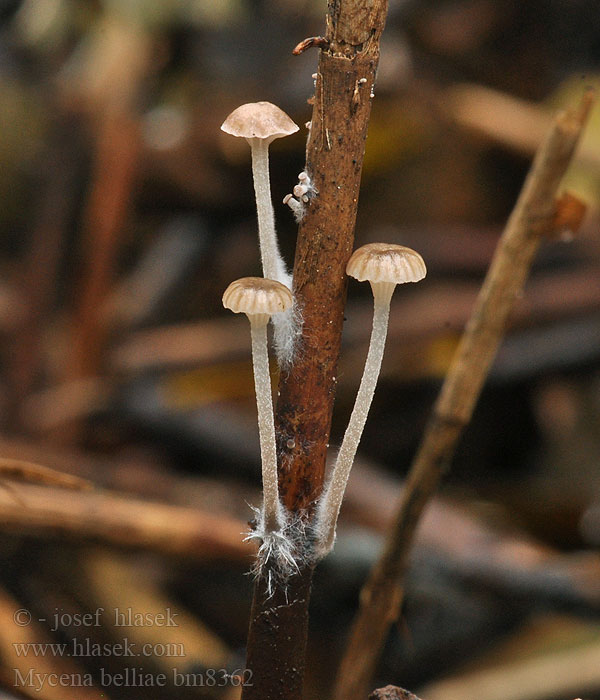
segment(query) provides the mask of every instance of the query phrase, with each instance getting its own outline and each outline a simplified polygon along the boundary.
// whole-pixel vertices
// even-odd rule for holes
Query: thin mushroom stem
[[[267,342],[267,326],[269,315],[250,315],[253,369],[257,404],[259,433],[262,468],[264,532],[270,532],[279,529],[281,522],[281,509],[278,490],[277,460],[272,397]]]
[[[327,486],[318,506],[316,518],[316,531],[318,535],[317,554],[322,557],[330,551],[334,544],[337,520],[351,469],[367,418],[380,372],[387,334],[391,298],[396,285],[392,283],[371,283],[374,296],[374,311],[371,338],[362,378],[352,413]]]
[[[252,138],[248,140],[251,148],[252,160],[252,168],[257,210],[260,250],[264,277],[276,280],[290,287],[290,276],[279,251],[275,228],[274,213],[271,196],[268,153],[269,143],[266,139]]]
[[[259,235],[259,243],[264,277],[278,281],[290,289],[292,288],[292,277],[288,272],[279,250],[275,228],[274,213],[271,195],[268,152],[269,142],[265,139],[251,138],[247,140],[251,146],[253,179],[256,199]],[[297,327],[293,308],[278,314],[272,319],[274,331],[274,343],[278,362],[281,367],[288,367],[294,355],[297,335]]]

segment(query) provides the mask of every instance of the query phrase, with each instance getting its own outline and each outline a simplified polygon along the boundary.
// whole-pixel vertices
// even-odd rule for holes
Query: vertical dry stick
[[[577,110],[559,114],[549,134],[537,153],[516,205],[507,223],[473,311],[455,355],[410,471],[399,511],[389,533],[385,548],[361,593],[360,608],[354,622],[348,647],[340,668],[335,695],[336,700],[352,700],[366,696],[377,659],[390,627],[398,617],[403,594],[402,581],[419,519],[453,453],[464,427],[468,424],[481,389],[502,337],[506,319],[516,299],[522,291],[531,263],[543,237],[551,233],[555,220],[557,188],[570,162],[593,101],[593,94],[587,92]]]
[[[96,157],[91,187],[84,213],[84,269],[75,304],[71,342],[62,378],[66,385],[99,375],[107,334],[106,320],[103,313],[104,304],[114,278],[118,252],[126,220],[129,213],[140,144],[138,123],[132,116],[116,112],[103,115],[96,144]],[[66,444],[77,441],[82,424],[77,420],[72,420],[51,431],[51,439],[56,442]]]
[[[151,66],[152,44],[148,35],[109,12],[101,18],[94,56],[86,61],[87,75],[77,97],[86,99],[96,127],[94,169],[84,213],[83,229],[84,265],[74,316],[74,325],[68,364],[64,372],[65,382],[74,382],[97,375],[101,367],[108,330],[104,310],[107,297],[115,276],[118,254],[131,206],[141,147],[141,137],[137,101]],[[74,423],[62,428],[55,438],[70,441],[77,437],[79,425]]]
[[[76,315],[77,325],[73,337],[71,363],[68,369],[69,379],[76,380],[96,375],[99,369],[105,336],[104,321],[102,317],[102,306],[113,280],[117,252],[125,221],[129,210],[139,150],[139,126],[134,117],[117,111],[104,115],[98,136],[95,169],[85,216],[86,269]]]
[[[6,419],[9,429],[19,431],[23,428],[23,403],[40,378],[43,369],[44,351],[43,341],[44,327],[57,296],[56,288],[58,272],[65,245],[66,230],[76,197],[73,192],[80,167],[80,125],[76,119],[62,113],[54,126],[52,141],[45,154],[44,173],[40,187],[40,205],[23,265],[24,270],[21,285],[21,293],[25,302],[25,313],[16,330],[7,359],[7,402]]]
[[[96,146],[96,161],[84,217],[85,268],[76,305],[70,351],[63,378],[65,382],[76,382],[96,375],[100,372],[107,335],[106,320],[103,313],[104,303],[114,280],[117,257],[126,221],[130,208],[140,149],[139,126],[134,117],[122,113],[104,114]],[[72,422],[53,432],[52,437],[55,441],[66,443],[72,442],[78,438],[81,424]]]
[[[334,395],[346,290],[345,264],[351,254],[363,155],[371,104],[371,96],[379,54],[379,40],[384,26],[387,9],[387,0],[349,0],[343,3],[330,0],[326,39],[319,42],[325,49],[320,52],[312,121],[307,147],[306,169],[319,193],[308,205],[299,229],[294,271],[294,289],[304,320],[301,343],[292,368],[280,381],[280,395],[276,411],[281,498],[288,510],[300,517],[310,511],[322,488]],[[266,589],[267,572],[256,581],[249,629],[247,667],[252,673],[252,684],[243,688],[243,700],[297,700],[301,699],[312,567],[310,563],[300,562],[300,573],[289,580],[287,591],[279,590],[269,599]]]

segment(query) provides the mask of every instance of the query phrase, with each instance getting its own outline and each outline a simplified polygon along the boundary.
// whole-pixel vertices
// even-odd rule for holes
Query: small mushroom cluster
[[[293,523],[279,498],[276,443],[267,340],[267,323],[272,319],[278,359],[290,361],[292,353],[281,352],[285,344],[293,343],[299,327],[296,323],[290,277],[279,252],[269,183],[268,144],[276,138],[293,133],[299,129],[283,111],[267,102],[242,105],[230,114],[221,127],[225,132],[248,139],[252,152],[252,165],[257,206],[259,239],[264,278],[248,277],[231,283],[223,295],[223,306],[237,313],[245,313],[250,320],[253,364],[262,467],[263,505],[256,531],[250,536],[261,540],[258,568],[274,556],[274,564],[287,576],[297,568],[297,560],[311,548],[310,558],[316,560],[326,555],[334,545],[337,520],[346,486],[378,380],[384,351],[391,299],[396,285],[423,279],[427,273],[423,258],[412,249],[400,245],[376,243],[366,245],[353,252],[345,272],[358,280],[370,282],[374,299],[374,311],[371,338],[363,374],[351,416],[331,474],[317,506],[312,525],[313,535],[311,543],[301,533],[291,532]],[[316,193],[308,174],[303,170],[293,191],[284,200],[298,215]],[[304,538],[303,548],[297,545]]]
[[[283,200],[284,204],[288,205],[294,214],[295,218],[298,224],[303,218],[307,207],[305,206],[316,193],[310,177],[306,171],[302,171],[298,176],[298,184],[293,188],[293,192],[285,196]]]

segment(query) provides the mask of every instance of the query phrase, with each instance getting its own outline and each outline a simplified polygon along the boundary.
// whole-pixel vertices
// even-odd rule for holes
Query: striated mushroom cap
[[[254,277],[245,277],[232,282],[225,291],[222,299],[224,307],[236,313],[245,313],[250,316],[257,315],[269,316],[286,310],[292,306],[293,298],[289,289],[281,283],[269,279]]]
[[[255,103],[248,103],[240,106],[229,115],[221,126],[222,131],[237,137],[264,139],[269,141],[295,133],[299,128],[284,111],[270,102],[262,101]]]
[[[362,246],[355,251],[347,263],[346,273],[360,281],[368,281],[373,284],[382,283],[400,284],[410,282],[418,282],[426,276],[426,267],[422,257],[415,251],[407,247],[395,244],[379,243],[373,243]]]

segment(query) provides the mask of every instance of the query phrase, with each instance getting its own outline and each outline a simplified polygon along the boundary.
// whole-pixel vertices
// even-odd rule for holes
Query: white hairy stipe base
[[[298,515],[290,514],[281,506],[282,520],[281,527],[275,531],[266,531],[264,512],[251,506],[256,516],[256,526],[245,536],[245,541],[256,541],[259,545],[255,561],[251,573],[256,577],[265,577],[267,592],[269,597],[273,595],[276,588],[281,588],[285,592],[290,578],[314,560],[311,549],[311,543],[307,538],[307,529],[305,520]]]

